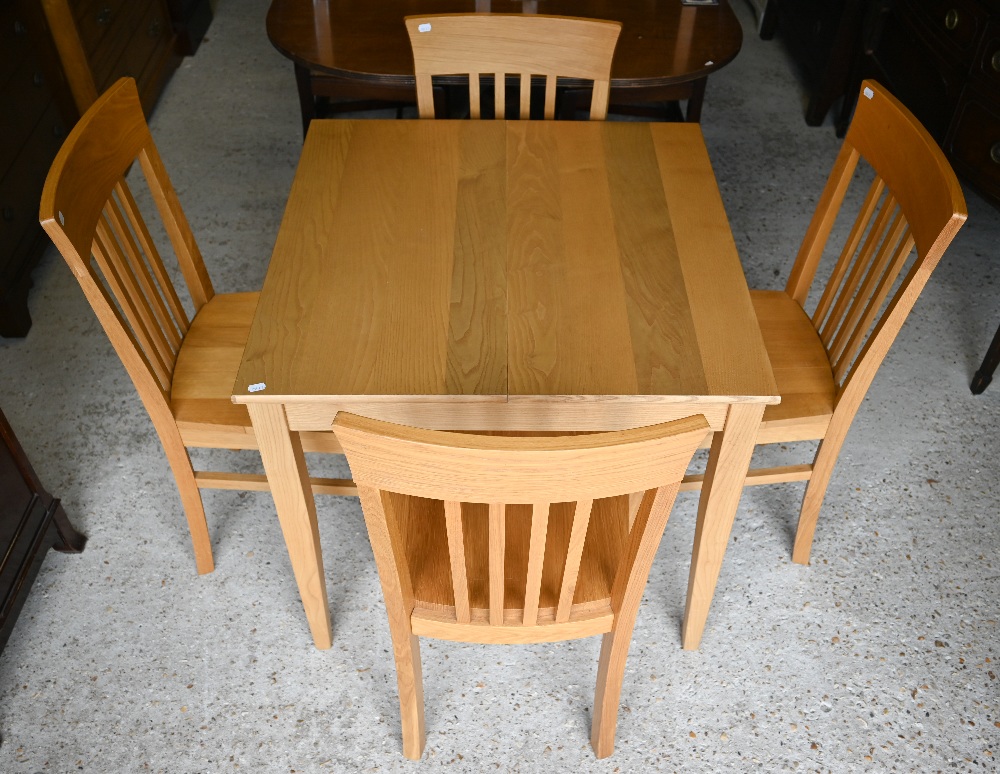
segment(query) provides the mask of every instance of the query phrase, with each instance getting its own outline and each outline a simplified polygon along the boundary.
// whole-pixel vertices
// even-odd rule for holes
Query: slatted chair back
[[[213,297],[214,291],[200,253],[145,122],[134,81],[124,78],[99,98],[67,139],[52,165],[41,199],[40,220],[73,272],[151,413],[150,403],[168,411],[173,370],[191,319],[183,306],[149,228],[125,177],[134,161],[138,160],[196,312]]]
[[[684,471],[710,428],[702,415],[635,430],[586,435],[529,437],[489,436],[423,430],[372,420],[341,412],[333,427],[350,465],[359,494],[384,593],[396,664],[405,756],[420,758],[425,738],[418,636],[482,643],[546,642],[603,634],[591,738],[597,757],[607,757],[613,750],[620,691],[633,626],[648,574]],[[628,517],[629,494],[643,493],[634,520]]]
[[[828,354],[841,395],[851,390],[864,392],[937,263],[966,218],[966,208],[960,185],[940,148],[909,111],[878,83],[865,81],[852,122],[794,264],[785,291],[804,307],[821,258],[829,246],[832,229],[862,158],[875,173],[843,244],[839,246],[839,257],[811,317]]]
[[[621,26],[620,22],[530,14],[482,14],[471,13],[433,16],[408,16],[405,20],[413,52],[419,114],[421,118],[435,118],[432,77],[436,75],[468,75],[470,114],[473,119],[481,117],[480,78],[491,77],[494,85],[495,118],[505,118],[507,75],[519,77],[519,113],[521,118],[529,118],[532,78],[545,80],[543,118],[554,119],[557,77],[594,81],[589,118],[596,120],[606,118],[609,93],[611,63]]]

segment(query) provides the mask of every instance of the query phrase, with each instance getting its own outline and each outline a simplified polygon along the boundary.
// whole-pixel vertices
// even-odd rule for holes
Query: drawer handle
[[[1000,72],[1000,50],[996,50],[993,54],[991,58],[991,63],[992,69],[996,72]]]
[[[162,24],[160,19],[156,17],[150,24],[148,30],[148,36],[151,38],[159,38],[162,30]]]
[[[951,9],[946,13],[944,23],[947,30],[955,30],[959,23],[959,12],[955,9]]]
[[[9,206],[5,206],[2,210],[2,217],[5,222],[11,222],[15,220],[15,212],[13,207]]]
[[[27,28],[25,24],[20,21],[15,21],[14,26],[14,31],[16,36],[20,37],[24,36],[27,32]]]
[[[112,15],[112,8],[109,6],[105,6],[99,10],[96,16],[96,23],[99,25],[105,25],[110,22]]]
[[[40,72],[36,71],[33,75],[33,82],[36,87],[41,87],[44,83],[44,75]]]
[[[1000,164],[1000,142],[995,142],[992,146],[990,150],[990,157],[991,161],[997,164]]]

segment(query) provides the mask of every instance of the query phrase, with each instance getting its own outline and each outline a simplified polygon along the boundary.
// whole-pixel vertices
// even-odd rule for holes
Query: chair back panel
[[[786,289],[804,308],[810,287],[850,187],[860,179],[872,178],[818,303],[811,316],[830,359],[836,381],[843,386],[863,364],[869,382],[934,267],[966,217],[965,201],[959,183],[939,147],[907,109],[878,84],[865,80],[853,120],[797,258]],[[866,161],[868,175],[859,168],[859,161]]]
[[[408,614],[417,601],[454,608],[450,620],[458,626],[478,621],[493,627],[516,625],[522,627],[569,623],[574,613],[615,612],[639,575],[643,587],[652,557],[650,540],[657,545],[680,482],[693,453],[709,431],[707,422],[700,416],[636,430],[566,437],[499,437],[450,433],[409,428],[341,413],[333,425],[357,484],[385,589],[398,589]],[[421,542],[436,534],[447,542],[447,567],[433,567],[423,558],[442,555]],[[629,531],[628,493],[646,491],[633,528]],[[419,566],[411,566],[406,555],[419,557]]]
[[[125,176],[136,158],[191,295],[195,313],[211,298],[214,292],[185,217],[156,150],[143,115],[135,83],[130,79],[122,79],[101,96],[75,126],[56,158],[46,180],[40,207],[40,220],[75,275],[144,399],[153,391],[168,397],[176,356],[191,323]]]
[[[469,79],[470,115],[474,118],[480,118],[480,76],[489,76],[495,85],[495,117],[504,119],[506,107],[506,75],[520,75],[520,117],[528,118],[532,76],[545,80],[544,118],[554,118],[556,81],[559,76],[594,81],[590,119],[602,119],[606,117],[611,63],[621,26],[619,22],[530,14],[479,14],[472,13],[435,16],[409,16],[405,20],[413,52],[420,117],[433,119],[432,75],[467,75]]]

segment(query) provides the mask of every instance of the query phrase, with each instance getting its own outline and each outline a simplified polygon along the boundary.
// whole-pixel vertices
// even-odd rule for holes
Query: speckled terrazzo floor
[[[1000,214],[969,192],[970,220],[932,279],[864,403],[837,468],[818,530],[811,567],[795,566],[788,559],[801,485],[752,489],[742,500],[701,651],[682,652],[678,633],[694,526],[695,498],[682,494],[658,555],[637,624],[625,680],[615,756],[596,762],[587,741],[598,650],[597,639],[551,646],[490,648],[424,641],[428,745],[419,765],[402,759],[390,645],[375,571],[358,502],[331,497],[318,501],[336,641],[326,653],[312,648],[269,495],[212,492],[206,498],[218,570],[198,578],[174,484],[147,416],[70,274],[53,250],[37,270],[31,299],[34,327],[25,341],[0,340],[0,403],[43,479],[90,541],[82,556],[49,555],[0,662],[0,772],[92,772],[533,771],[990,771],[1000,756],[999,663],[1000,511],[1000,383],[974,398],[967,385],[1000,319]],[[208,39],[174,76],[153,117],[152,128],[219,290],[235,292],[260,286],[302,139],[291,66],[268,44],[263,27],[268,0],[222,0]],[[757,39],[748,5],[735,4],[748,30],[741,55],[709,81],[703,127],[751,286],[780,287],[839,143],[830,126],[809,129],[802,119],[804,92],[779,43]]]

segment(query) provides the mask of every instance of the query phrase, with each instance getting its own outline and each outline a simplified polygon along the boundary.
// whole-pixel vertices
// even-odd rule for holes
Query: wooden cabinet
[[[67,113],[73,110],[73,103],[49,35],[45,18],[36,0],[3,0],[0,4],[0,336],[24,336],[31,324],[26,301],[31,271],[47,242],[38,223],[38,202],[48,167],[65,136],[68,124]]]
[[[854,63],[861,46],[862,20],[871,0],[768,0],[761,23],[761,38],[770,39],[776,31],[801,71],[809,90],[809,99],[805,114],[806,123],[811,126],[821,125],[835,102],[845,95],[850,101],[851,76]]]
[[[49,548],[78,554],[83,549],[87,539],[73,529],[58,500],[44,490],[4,415],[0,411],[0,651],[6,643],[16,619]]]
[[[0,337],[25,336],[31,324],[27,302],[31,272],[48,243],[38,222],[38,204],[47,171],[70,127],[105,88],[125,74],[136,78],[147,115],[152,109],[166,81],[181,59],[175,51],[174,25],[165,0],[0,0]]]
[[[82,114],[102,91],[123,75],[136,78],[144,108],[149,114],[166,80],[179,63],[180,58],[175,49],[175,34],[166,0],[41,0],[63,68],[73,96],[78,114]]]
[[[873,77],[883,83],[910,109],[942,147],[959,175],[993,203],[1000,207],[1000,0],[882,0],[880,16],[871,30],[857,70],[856,84],[863,77]]]
[[[879,0],[882,12],[870,31],[869,43],[859,61],[858,78],[871,76],[881,81],[911,110],[945,151],[957,174],[995,206],[1000,208],[1000,0]],[[999,329],[972,384],[973,393],[983,392],[1000,360],[1000,333]]]

